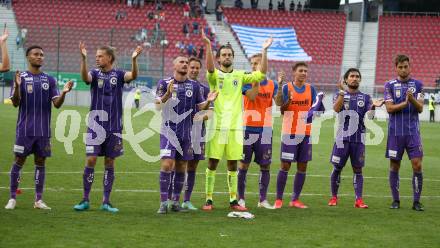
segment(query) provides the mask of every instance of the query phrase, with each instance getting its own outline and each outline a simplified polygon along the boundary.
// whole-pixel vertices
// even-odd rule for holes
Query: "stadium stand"
[[[403,53],[409,55],[412,61],[412,75],[423,82],[425,86],[435,86],[435,81],[438,77],[440,73],[440,60],[438,59],[440,56],[440,17],[436,16],[417,16],[393,15],[391,16],[381,16],[379,19],[379,32],[376,69],[376,84],[382,85],[387,81],[395,77],[395,71],[393,61],[393,57],[399,53]]]
[[[133,36],[142,28],[153,30],[157,20],[147,18],[147,13],[154,10],[154,3],[149,3],[141,8],[135,8],[129,7],[125,4],[116,4],[111,1],[87,1],[87,5],[80,1],[53,1],[45,0],[39,1],[27,0],[13,1],[13,6],[19,28],[24,28],[28,29],[26,45],[37,44],[44,46],[47,59],[46,70],[60,70],[66,72],[77,72],[79,68],[79,59],[78,44],[80,40],[86,42],[89,55],[89,66],[94,64],[94,53],[96,48],[101,45],[111,45],[117,48],[117,56],[129,58],[134,47],[140,43],[133,40]],[[147,49],[150,59],[143,62],[141,57],[139,62],[141,71],[143,66],[161,68],[162,51],[164,56],[165,76],[172,74],[171,60],[179,53],[179,49],[174,46],[177,41],[191,42],[199,47],[202,43],[199,35],[191,34],[188,40],[182,32],[183,18],[183,11],[181,7],[175,4],[164,4],[165,20],[160,21],[160,27],[166,34],[169,45],[164,51],[160,48],[159,41],[149,49]],[[206,21],[201,17],[188,19],[190,27],[193,21],[199,22],[201,27],[206,26]],[[117,21],[116,15],[119,10],[128,16]],[[62,57],[58,69],[57,57],[58,49]],[[36,17],[34,13],[46,13]],[[161,77],[158,71],[155,76]],[[58,47],[58,35],[60,39]]]
[[[312,61],[309,63],[310,69],[309,80],[316,84],[328,83],[333,84],[339,79],[341,69],[346,21],[346,16],[342,13],[312,12],[295,12],[228,8],[225,8],[224,14],[230,24],[235,24],[260,27],[280,27],[293,26],[297,34],[298,42],[308,55],[312,57]],[[281,69],[287,72],[291,72],[291,68],[292,62],[276,61],[270,61],[269,66],[277,71]]]

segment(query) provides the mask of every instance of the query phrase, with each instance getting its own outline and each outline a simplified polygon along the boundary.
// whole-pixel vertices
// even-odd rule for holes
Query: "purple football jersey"
[[[203,94],[207,91],[205,89],[203,93],[201,89],[201,84],[195,81],[188,79],[182,82],[177,81],[173,78],[168,78],[159,81],[157,86],[156,95],[159,99],[166,93],[169,82],[174,79],[174,87],[171,98],[166,102],[164,107],[162,110],[162,127],[161,133],[166,136],[166,127],[168,127],[175,132],[176,136],[183,139],[190,139],[190,135],[193,121],[192,121],[194,114],[198,109],[197,105],[205,101]]]
[[[416,109],[412,104],[408,104],[408,106],[401,111],[389,114],[388,131],[389,135],[399,136],[408,135],[420,135],[419,126],[419,114]],[[410,79],[406,82],[400,81],[396,79],[386,83],[385,85],[384,98],[386,102],[391,102],[395,104],[398,104],[405,101],[406,97],[406,91],[411,90],[415,98],[418,99],[423,96],[423,86],[422,82],[414,79]]]
[[[124,80],[125,71],[117,69],[113,69],[107,72],[104,72],[99,69],[95,69],[89,72],[92,78],[90,93],[91,91],[91,104],[90,111],[103,111],[107,113],[107,121],[102,121],[96,115],[95,122],[103,127],[106,132],[121,132],[123,128],[122,121],[123,110],[122,107],[122,94],[125,81]]]
[[[370,110],[372,105],[372,101],[370,95],[360,92],[350,94],[347,90],[344,95],[344,103],[339,114],[341,114],[345,117],[343,130],[337,134],[337,140],[341,140],[346,141],[357,143],[364,143],[366,130],[364,122],[364,118],[366,113]],[[349,130],[350,116],[349,112],[352,113],[356,113],[358,117],[358,123],[356,131],[353,134],[353,130]],[[333,100],[334,104],[339,94],[335,93]]]
[[[59,92],[55,78],[45,73],[37,74],[33,74],[27,71],[20,74],[21,80],[21,84],[19,88],[21,95],[21,97],[16,128],[16,137],[34,136],[39,137],[51,137],[51,132],[50,126],[51,118],[51,105],[53,99],[59,96]],[[11,91],[11,98],[13,93],[12,88]]]

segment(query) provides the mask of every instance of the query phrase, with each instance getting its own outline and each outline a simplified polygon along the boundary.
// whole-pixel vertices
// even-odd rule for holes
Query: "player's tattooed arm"
[[[138,69],[137,57],[141,54],[143,49],[141,46],[137,46],[135,50],[133,51],[132,56],[132,68],[130,72],[126,72],[124,76],[124,82],[129,82],[136,79],[138,75],[139,70]]]
[[[213,73],[215,69],[214,59],[212,50],[211,46],[211,42],[204,32],[204,30],[202,27],[202,40],[206,48],[206,66],[207,70],[209,73]]]
[[[13,88],[13,91],[11,99],[12,103],[14,107],[18,107],[20,103],[21,95],[20,89],[21,81],[20,72],[18,71],[16,71],[15,76]]]
[[[80,41],[79,46],[81,57],[80,72],[82,80],[87,84],[90,84],[92,81],[92,77],[89,72],[88,74],[87,67],[87,53],[84,42]]]
[[[270,37],[263,43],[262,48],[262,56],[260,68],[260,72],[264,74],[266,74],[268,65],[267,52],[267,51],[271,45],[273,41],[273,39],[274,38]]]
[[[286,76],[284,71],[280,71],[279,73],[278,71],[278,89],[277,93],[275,97],[275,102],[277,106],[282,106],[283,104],[283,94],[282,92],[283,84],[285,80]]]
[[[9,35],[9,33],[7,29],[5,29],[3,33],[0,37],[0,46],[2,57],[2,62],[0,65],[0,72],[5,72],[10,70],[10,62],[8,53],[7,48],[7,39]]]
[[[342,107],[344,103],[344,96],[346,89],[345,79],[344,81],[343,77],[338,83],[338,87],[339,91],[336,99],[333,105],[333,110],[337,113],[339,113],[342,109]]]
[[[63,105],[65,98],[66,94],[71,91],[71,90],[73,86],[73,81],[68,81],[64,86],[63,90],[59,96],[53,99],[53,106],[54,104],[55,108],[59,108]]]
[[[424,98],[423,94],[421,92],[417,99],[409,89],[407,92],[407,94],[408,104],[412,104],[416,109],[418,113],[422,113],[423,112]]]

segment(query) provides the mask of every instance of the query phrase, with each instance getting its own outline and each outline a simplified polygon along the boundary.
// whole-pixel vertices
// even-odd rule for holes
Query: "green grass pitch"
[[[158,180],[159,162],[147,163],[139,158],[128,143],[124,143],[125,155],[116,160],[116,178],[111,199],[113,204],[121,210],[115,214],[98,211],[102,195],[102,182],[103,160],[99,158],[95,180],[91,194],[91,211],[77,213],[72,208],[82,197],[82,172],[85,162],[85,147],[82,141],[82,134],[85,130],[86,108],[64,106],[61,110],[70,109],[79,111],[82,118],[80,136],[73,143],[74,155],[66,154],[63,144],[52,138],[52,157],[47,160],[46,190],[43,198],[53,210],[43,211],[33,209],[33,157],[29,157],[23,170],[21,187],[25,190],[17,199],[17,208],[13,211],[7,211],[3,208],[9,197],[9,172],[13,159],[12,149],[14,142],[17,110],[9,105],[0,105],[1,120],[0,139],[0,247],[210,247],[408,247],[440,247],[440,211],[439,124],[421,123],[424,152],[424,185],[422,197],[426,212],[411,211],[412,197],[411,177],[413,173],[405,156],[401,170],[401,210],[388,210],[391,201],[388,183],[388,161],[384,158],[385,138],[380,145],[367,146],[364,187],[364,199],[370,209],[353,209],[354,195],[352,184],[352,173],[349,163],[344,171],[340,191],[340,204],[336,207],[328,207],[327,202],[330,196],[329,177],[332,168],[328,162],[333,142],[333,119],[323,122],[319,144],[313,145],[313,160],[309,165],[308,174],[301,199],[309,205],[310,209],[291,209],[287,207],[277,210],[256,209],[259,167],[252,163],[247,182],[247,205],[255,216],[254,220],[234,219],[225,217],[229,211],[226,181],[226,167],[224,163],[219,166],[215,189],[214,200],[216,209],[212,212],[197,212],[162,215],[155,214],[159,205]],[[269,200],[273,203],[279,160],[279,141],[280,119],[275,119],[275,129]],[[192,202],[201,207],[204,202],[204,172],[207,164],[203,161],[199,166]],[[141,147],[150,154],[158,155],[159,138],[157,134],[152,138],[143,142]],[[141,131],[149,122],[151,116],[147,113],[132,119],[136,132]],[[286,206],[292,190],[294,167],[291,168],[284,198]],[[52,128],[55,129],[55,121],[60,110],[53,110]],[[386,131],[386,122],[377,121],[379,125]]]

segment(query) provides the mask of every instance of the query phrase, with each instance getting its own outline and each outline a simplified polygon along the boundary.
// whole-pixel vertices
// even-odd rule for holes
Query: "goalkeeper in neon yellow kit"
[[[206,155],[209,159],[206,171],[206,202],[202,209],[208,211],[213,210],[213,202],[212,198],[215,181],[215,173],[219,162],[224,156],[227,160],[228,174],[227,179],[230,197],[230,207],[234,210],[245,211],[247,209],[239,205],[236,198],[237,192],[237,161],[242,158],[243,146],[242,105],[242,88],[243,84],[257,84],[265,78],[265,74],[267,70],[267,50],[272,43],[272,37],[265,41],[262,47],[262,58],[260,70],[250,73],[244,71],[234,70],[232,65],[234,57],[234,51],[230,45],[224,45],[219,48],[216,54],[216,58],[220,64],[220,68],[216,69],[209,39],[202,32],[202,36],[206,49],[207,80],[211,91],[215,91],[219,92],[218,96],[214,104],[214,117],[208,122],[207,131],[207,144]]]

